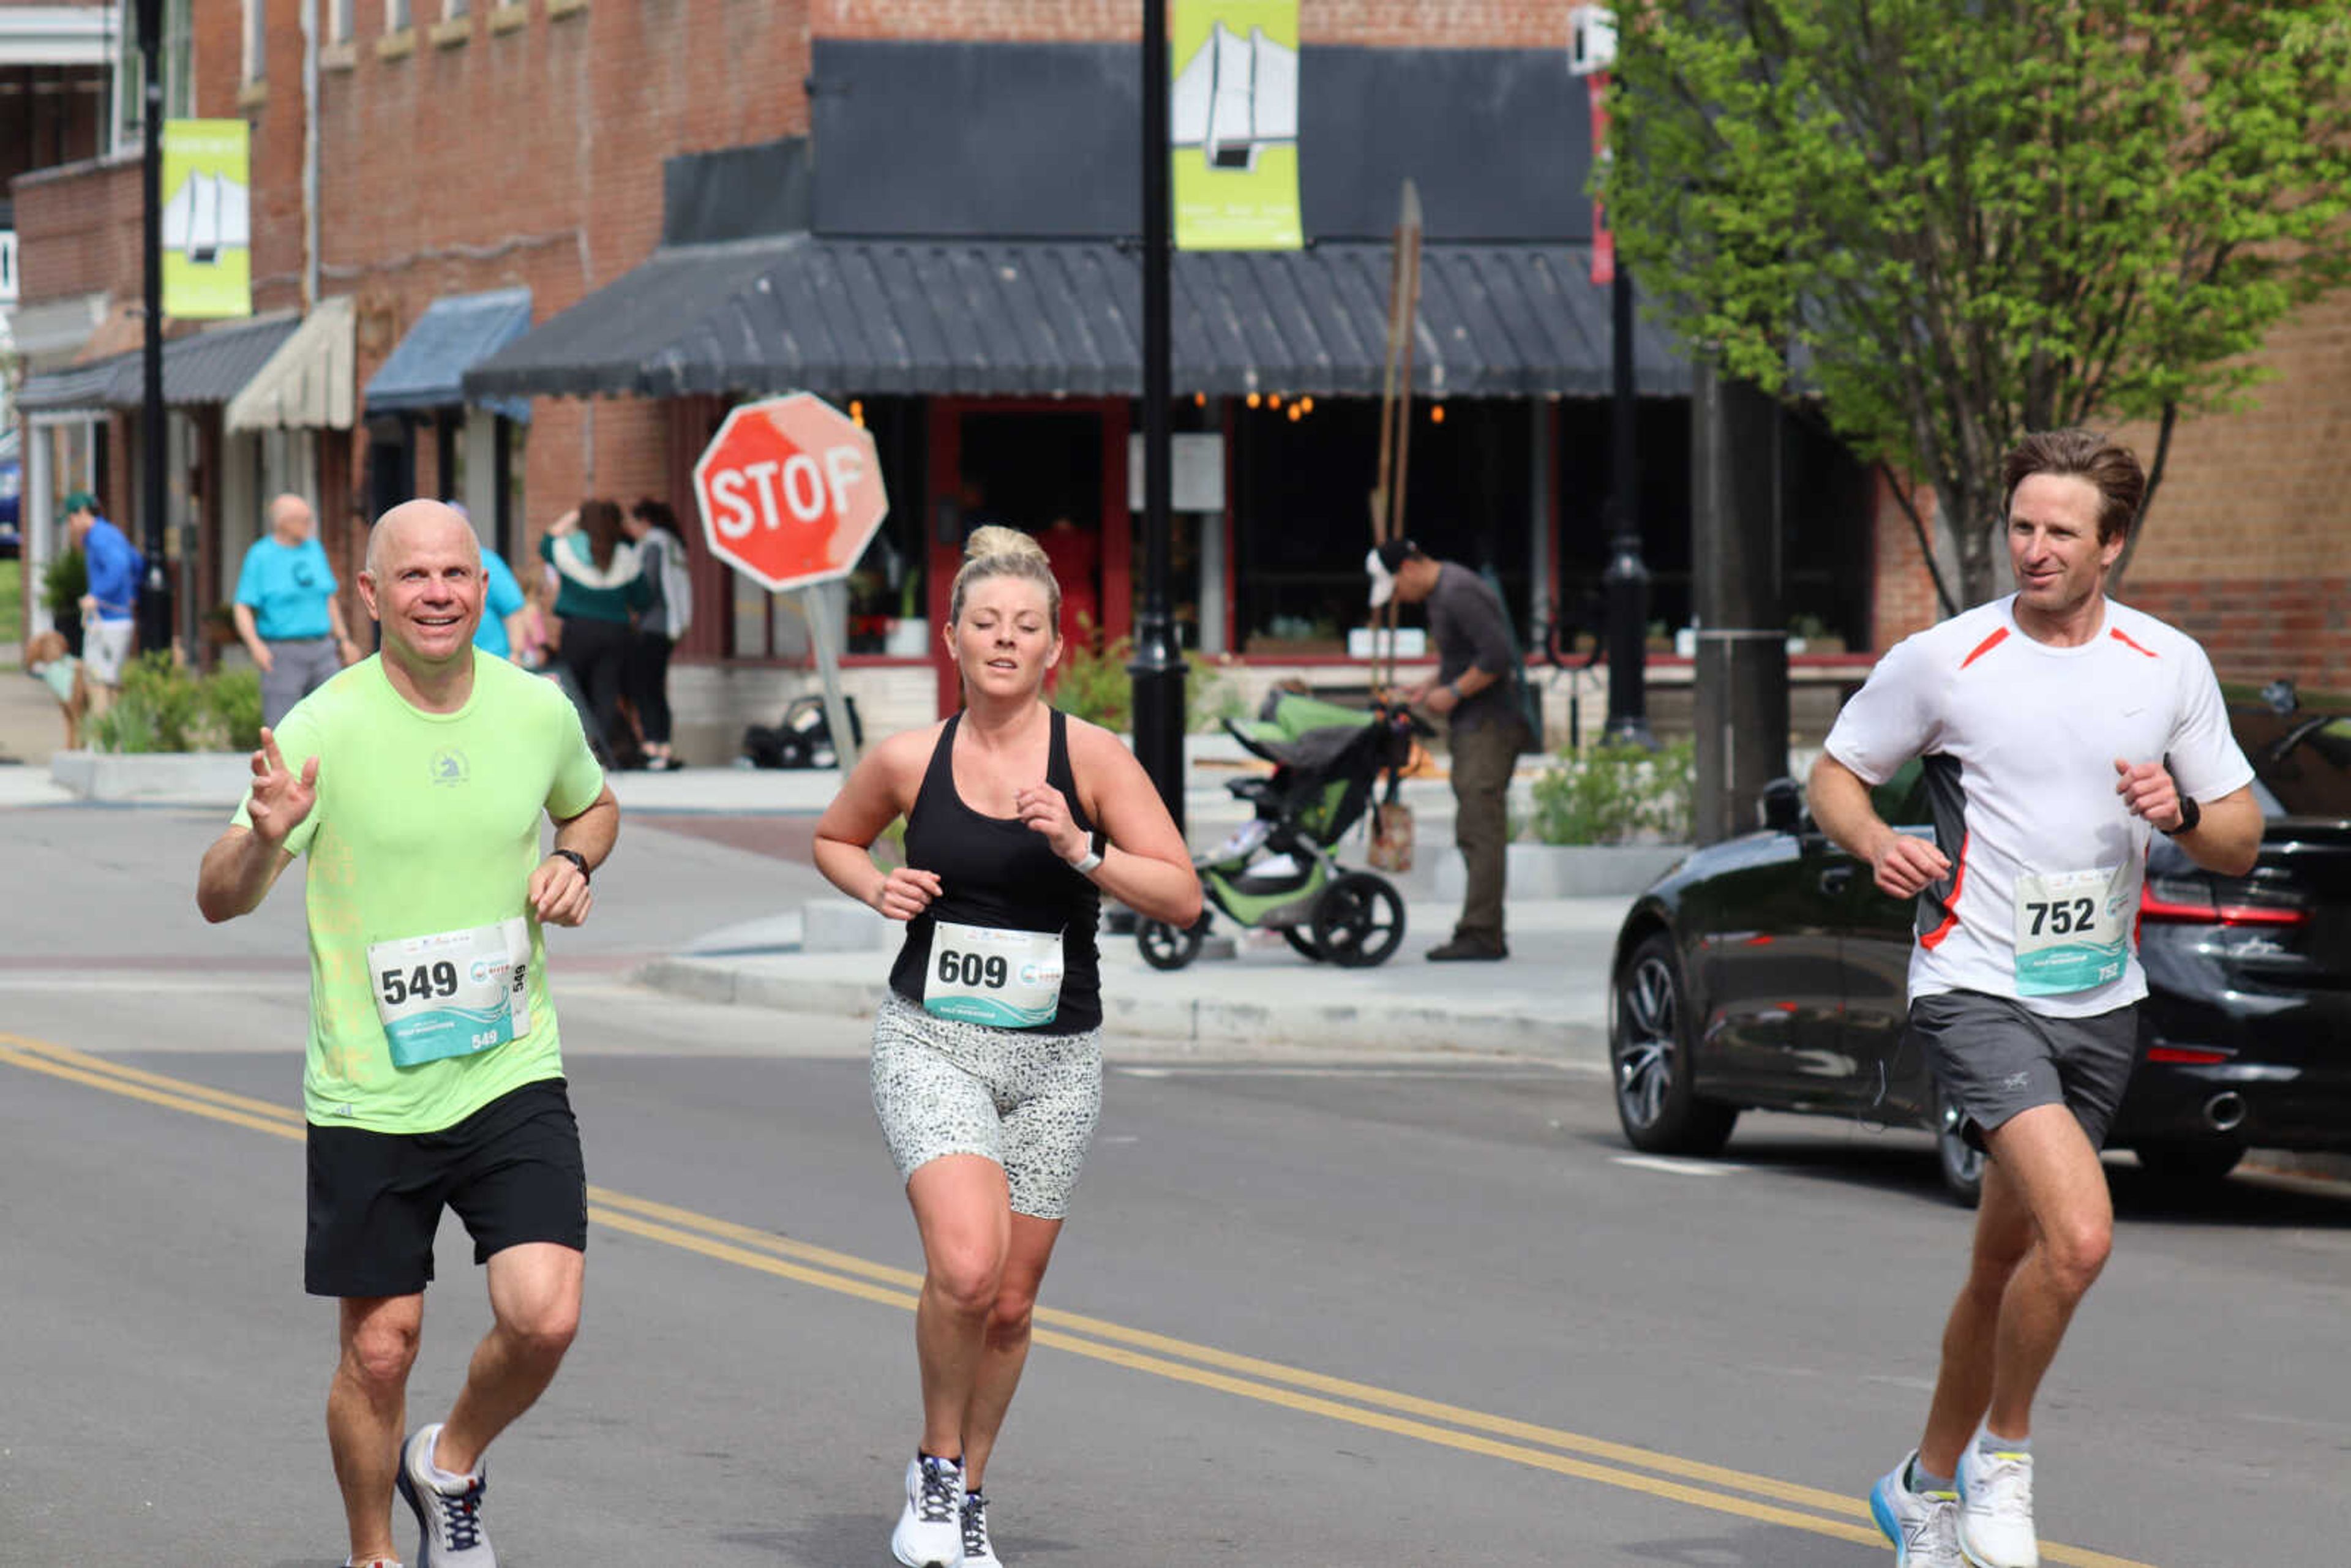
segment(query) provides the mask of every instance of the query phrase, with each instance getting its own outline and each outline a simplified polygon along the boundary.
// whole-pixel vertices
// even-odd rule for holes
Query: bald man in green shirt
[[[395,1488],[418,1518],[426,1568],[496,1568],[481,1516],[485,1449],[549,1384],[577,1329],[584,1273],[585,1176],[545,972],[544,925],[578,925],[590,912],[590,875],[615,843],[619,810],[569,703],[556,686],[473,648],[485,591],[479,544],[465,519],[443,503],[413,500],[386,513],[372,533],[360,593],[382,630],[382,652],[340,672],[263,735],[248,796],[202,864],[197,902],[215,923],[252,912],[296,855],[304,855],[312,998],[304,1082],[309,1169],[306,1289],[340,1301],[340,1359],[328,1396],[329,1432],[357,1568],[396,1564],[390,1515]],[[401,1440],[406,1381],[416,1353],[437,1220],[444,1206],[457,1210],[486,1268],[494,1320],[448,1416]],[[554,849],[540,855],[541,819],[555,821]]]

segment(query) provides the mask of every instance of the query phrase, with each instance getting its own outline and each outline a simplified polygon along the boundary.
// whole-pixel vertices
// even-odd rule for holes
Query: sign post
[[[875,443],[867,430],[813,394],[797,393],[732,409],[694,466],[694,488],[706,543],[713,555],[773,593],[798,591],[818,657],[829,726],[844,779],[857,762],[856,740],[841,694],[835,631],[819,589],[852,570],[888,512]]]

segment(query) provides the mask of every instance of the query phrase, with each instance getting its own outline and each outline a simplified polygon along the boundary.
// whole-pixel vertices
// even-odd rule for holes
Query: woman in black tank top
[[[1058,1009],[1049,1020],[1019,1026],[1057,1035],[1094,1030],[1102,1022],[1096,938],[1100,900],[1098,889],[1019,818],[985,815],[960,798],[954,779],[953,752],[962,714],[945,722],[906,822],[904,846],[909,865],[935,873],[942,890],[924,911],[913,918],[889,979],[892,990],[914,1002],[923,1004],[934,969],[934,936],[939,922],[1061,935],[1064,964]],[[1086,838],[1089,852],[1101,847],[1071,774],[1067,715],[1050,712],[1050,738],[1044,780],[1067,801],[1071,821]]]
[[[1149,917],[1186,927],[1198,918],[1201,896],[1186,847],[1143,768],[1118,737],[1049,708],[1043,682],[1061,653],[1058,589],[1040,546],[1016,530],[987,527],[975,532],[953,589],[946,641],[962,677],[966,708],[934,728],[892,736],[861,763],[816,827],[815,863],[836,886],[908,927],[876,1025],[875,1103],[925,1244],[926,1271],[916,1319],[924,1425],[892,1548],[902,1563],[989,1563],[983,1473],[1026,1357],[1032,1311],[1099,1100],[1102,1004],[1095,930],[1102,891]],[[907,864],[885,874],[872,863],[871,844],[904,815]],[[1050,1102],[1037,1085],[1074,1083],[1071,1103]]]

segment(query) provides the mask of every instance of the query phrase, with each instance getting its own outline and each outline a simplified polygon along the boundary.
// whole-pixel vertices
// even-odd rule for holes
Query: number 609
[[[1007,960],[1000,956],[987,956],[975,953],[967,954],[943,948],[938,956],[937,967],[939,978],[947,983],[999,989],[1008,978]]]

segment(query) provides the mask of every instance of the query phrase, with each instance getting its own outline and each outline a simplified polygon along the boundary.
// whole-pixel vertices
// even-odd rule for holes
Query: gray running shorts
[[[1981,1134],[2037,1105],[2061,1103],[2071,1109],[2094,1147],[2102,1147],[2134,1066],[2138,1044],[2135,1005],[2085,1018],[2049,1017],[2032,1012],[2014,999],[1967,990],[1917,997],[1910,1005],[1908,1033],[1919,1045],[1938,1083],[1967,1116],[1969,1143],[1981,1147]]]
[[[1064,1218],[1098,1119],[1101,1103],[1102,1068],[1100,1030],[1061,1035],[1007,1030],[936,1017],[893,990],[876,1012],[871,1083],[875,1111],[902,1178],[937,1157],[952,1154],[978,1154],[1005,1170],[1012,1211],[1049,1220]]]

